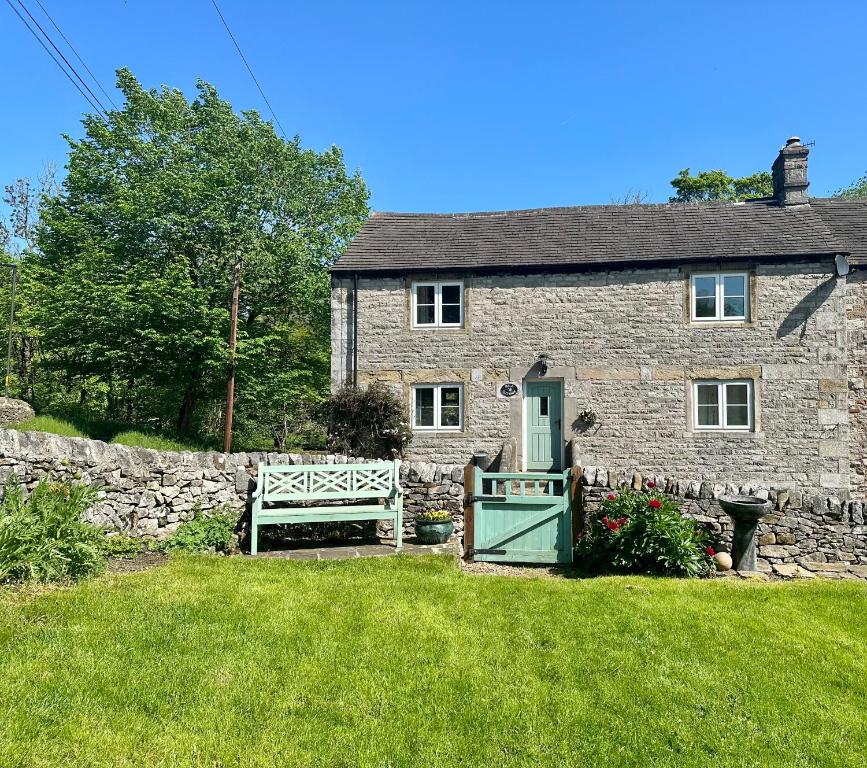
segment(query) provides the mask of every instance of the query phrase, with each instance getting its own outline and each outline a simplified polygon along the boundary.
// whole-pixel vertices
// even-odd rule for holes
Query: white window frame
[[[718,272],[705,272],[692,274],[690,281],[690,311],[691,321],[696,323],[717,322],[745,323],[750,315],[750,281],[748,272],[734,271],[722,271]],[[724,316],[724,281],[725,277],[741,277],[744,282],[744,314],[739,316]],[[713,317],[698,317],[696,313],[696,280],[702,278],[713,278],[715,282],[715,300],[716,312]]]
[[[412,429],[416,431],[433,432],[462,432],[464,427],[464,386],[458,382],[445,382],[434,384],[417,384],[412,386],[411,409],[411,419]],[[442,423],[441,398],[441,392],[443,388],[457,388],[459,393],[458,409],[459,413],[459,422],[457,426],[438,426]],[[416,398],[417,392],[422,389],[432,389],[434,393],[434,426],[416,425]]]
[[[464,316],[464,286],[463,281],[450,280],[452,281],[420,281],[412,283],[412,310],[411,327],[424,329],[437,327],[448,328],[463,328]],[[459,289],[460,300],[459,305],[459,323],[447,323],[442,321],[442,287],[455,287]],[[418,288],[423,287],[435,287],[434,323],[418,323],[417,309],[418,305]]]
[[[749,379],[718,380],[706,379],[692,381],[692,396],[693,404],[692,413],[694,430],[702,432],[713,431],[744,432],[754,432],[754,381]],[[728,426],[727,421],[727,389],[728,385],[747,385],[747,402],[748,414],[747,425],[740,425]],[[699,409],[698,386],[714,386],[718,388],[717,423],[713,425],[699,425]]]

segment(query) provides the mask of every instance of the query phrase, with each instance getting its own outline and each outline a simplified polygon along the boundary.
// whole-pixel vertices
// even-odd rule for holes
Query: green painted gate
[[[546,473],[503,473],[483,472],[476,466],[473,470],[472,521],[472,558],[481,561],[539,563],[568,563],[572,561],[572,520],[570,498],[570,471]]]

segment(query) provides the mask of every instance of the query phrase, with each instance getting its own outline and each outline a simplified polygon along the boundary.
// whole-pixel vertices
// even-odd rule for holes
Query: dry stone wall
[[[646,475],[633,471],[620,471],[597,467],[578,467],[581,477],[580,505],[584,520],[599,510],[602,500],[613,490],[625,487],[648,490],[648,481],[679,504],[683,513],[709,526],[723,549],[730,552],[733,528],[732,522],[719,506],[718,500],[721,495],[750,495],[773,501],[773,511],[759,524],[758,543],[758,565],[767,570],[778,564],[797,563],[815,570],[825,570],[814,564],[831,563],[849,563],[867,566],[867,527],[865,523],[865,504],[860,501],[848,501],[836,496],[803,496],[800,492],[789,489],[750,484],[715,483],[693,479],[681,479],[660,475]]]
[[[97,488],[99,498],[88,514],[91,521],[107,528],[137,536],[164,537],[192,518],[197,508],[207,513],[222,506],[240,511],[248,508],[259,462],[290,464],[365,463],[366,459],[329,454],[181,452],[164,452],[42,433],[0,429],[0,485],[11,477],[18,478],[30,489],[42,478],[82,482]],[[458,533],[462,530],[462,467],[406,462],[402,465],[401,477],[405,493],[405,534],[411,534],[415,513],[426,509],[443,508],[452,511]]]

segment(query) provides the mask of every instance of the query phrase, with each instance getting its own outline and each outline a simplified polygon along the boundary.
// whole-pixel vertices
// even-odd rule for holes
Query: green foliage
[[[357,457],[390,459],[402,455],[412,438],[412,433],[403,415],[403,407],[399,399],[381,383],[375,383],[366,388],[356,388],[346,385],[333,395],[327,406],[329,428],[328,443],[329,450],[339,453]]]
[[[88,437],[88,435],[81,431],[73,424],[68,421],[47,415],[40,415],[23,422],[8,424],[8,428],[15,429],[21,431],[40,431],[68,437]]]
[[[113,534],[111,535],[104,535],[100,542],[100,550],[106,558],[125,559],[132,559],[144,552],[145,548],[144,541],[140,538],[132,537],[125,534]]]
[[[859,179],[858,179],[848,186],[837,190],[834,194],[833,197],[854,198],[867,197],[867,174],[866,174]]]
[[[772,175],[768,172],[761,172],[741,178],[732,177],[722,170],[701,171],[695,176],[690,175],[690,168],[685,168],[670,182],[676,191],[675,195],[669,198],[671,202],[694,202],[716,200],[736,201],[752,198],[769,197],[773,195]]]
[[[427,510],[417,514],[415,518],[416,522],[445,522],[451,520],[451,514],[446,510]]]
[[[309,413],[325,398],[328,388],[329,308],[329,267],[366,218],[368,192],[360,175],[347,173],[339,147],[319,153],[302,147],[298,138],[286,142],[254,111],[238,114],[204,81],[191,102],[175,89],[145,90],[128,70],[119,70],[118,85],[126,98],[122,109],[110,112],[107,124],[93,115],[85,117],[85,137],[69,141],[68,172],[58,192],[44,197],[35,247],[27,253],[23,266],[21,323],[38,343],[43,383],[32,386],[40,410],[68,405],[75,399],[95,412],[131,424],[154,421],[162,431],[170,425],[181,434],[219,435],[229,358],[227,345],[232,273],[241,264],[235,424],[243,440],[266,438],[271,444],[309,419]]]
[[[6,486],[0,512],[0,581],[33,582],[49,582],[84,578],[104,569],[105,561],[101,546],[104,535],[100,528],[80,519],[96,498],[95,491],[87,486],[64,483],[53,483],[42,480],[26,498],[22,487],[11,480]]]
[[[704,575],[711,572],[713,551],[707,530],[695,521],[682,516],[677,505],[665,496],[653,490],[645,493],[625,490],[618,493],[612,493],[603,501],[600,511],[590,519],[589,529],[578,541],[575,551],[577,565],[590,573],[628,573],[692,577]]]
[[[165,552],[175,552],[202,553],[211,551],[227,553],[232,549],[233,535],[238,522],[238,513],[229,510],[219,511],[205,516],[197,506],[193,520],[182,524],[174,534],[160,543],[158,548]]]
[[[116,435],[110,442],[127,446],[148,448],[161,451],[195,451],[206,450],[203,446],[193,442],[184,442],[167,438],[156,434],[133,430],[126,430]]]

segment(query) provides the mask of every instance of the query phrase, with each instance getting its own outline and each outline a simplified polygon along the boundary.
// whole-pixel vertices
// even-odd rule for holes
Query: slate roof
[[[811,205],[818,213],[833,233],[840,238],[850,254],[850,262],[855,263],[867,263],[867,198],[843,199],[837,198],[811,199]]]
[[[631,265],[646,262],[676,262],[767,257],[804,257],[842,253],[858,254],[867,259],[867,201],[822,199],[809,206],[781,207],[771,200],[730,203],[589,206],[458,214],[373,213],[332,269],[336,273],[439,271],[476,271]]]

